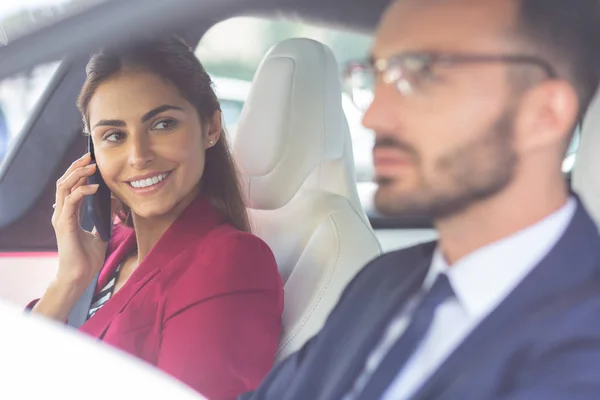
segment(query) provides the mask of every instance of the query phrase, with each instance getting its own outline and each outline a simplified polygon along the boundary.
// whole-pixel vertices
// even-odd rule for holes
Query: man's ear
[[[222,114],[221,110],[218,110],[214,113],[208,128],[205,146],[207,148],[213,147],[219,140],[221,135],[222,129]]]
[[[516,147],[523,152],[534,151],[558,143],[566,143],[571,130],[578,118],[579,100],[576,92],[572,85],[565,81],[557,80],[544,82],[529,90],[524,94],[520,102],[518,115],[515,122],[515,129],[517,137],[515,137]]]

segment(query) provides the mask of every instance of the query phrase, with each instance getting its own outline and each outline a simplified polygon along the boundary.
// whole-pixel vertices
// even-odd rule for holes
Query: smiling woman
[[[179,95],[176,89],[155,74],[135,71],[126,71],[109,79],[97,87],[87,109],[97,159],[104,178],[117,199],[122,203],[124,222],[130,225],[134,215],[144,220],[170,212],[178,214],[198,195],[200,179],[204,172],[205,150],[213,147],[221,132],[220,112],[215,110],[215,117],[203,124],[193,106]],[[240,196],[220,199],[224,203],[239,200],[230,207],[243,207]],[[170,189],[160,196],[142,196],[147,193],[153,193],[167,184]],[[246,220],[234,221],[235,216],[230,215],[230,220],[244,230],[248,230]],[[120,117],[117,119],[98,119],[105,115]],[[163,100],[174,105],[165,104],[157,106]],[[158,187],[158,177],[167,178],[161,179]],[[144,115],[138,117],[140,109]]]
[[[211,85],[211,80],[202,67],[188,77],[180,73],[197,60],[182,42],[179,54],[158,61],[152,58],[158,53],[170,51],[171,43],[153,43],[154,48],[139,46],[125,50],[129,57],[121,59],[114,54],[99,53],[93,57],[88,67],[88,79],[81,93],[79,104],[86,128],[93,138],[98,158],[105,157],[103,149],[114,154],[125,147],[115,145],[125,138],[122,131],[113,129],[127,127],[125,119],[99,117],[93,114],[95,106],[105,107],[103,111],[112,116],[131,109],[131,104],[144,104],[143,115],[134,124],[147,127],[152,123],[151,131],[167,152],[176,153],[171,156],[170,164],[178,163],[172,158],[189,155],[177,177],[180,184],[190,186],[204,174],[202,185],[205,193],[234,226],[243,231],[249,230],[246,212],[239,189],[231,156],[225,140],[218,140],[223,134],[220,107]],[[127,201],[128,191],[117,194],[121,189],[116,180],[127,181],[133,177],[119,175],[111,188],[111,182],[106,181],[123,205],[118,213],[127,225],[131,225],[131,215]],[[136,145],[130,156],[139,157],[146,143],[145,139],[133,141],[132,136],[126,143]],[[216,147],[205,154],[190,154],[189,149],[212,147]],[[129,162],[143,163],[148,161],[136,159]],[[186,134],[164,135],[172,131]],[[151,101],[156,98],[162,99],[155,104]],[[149,171],[161,174],[169,171]],[[108,80],[114,85],[101,84]],[[115,86],[123,90],[115,92]],[[206,167],[203,159],[207,156]],[[174,205],[171,198],[170,206]],[[155,96],[148,96],[148,92]]]
[[[100,275],[86,322],[81,330],[157,366],[196,389],[209,399],[231,399],[256,387],[272,365],[281,329],[283,287],[273,255],[267,245],[251,233],[236,173],[223,132],[220,107],[207,73],[186,44],[175,38],[148,40],[101,51],[92,57],[78,103],[86,130],[93,142],[96,165],[87,154],[74,162],[57,184],[56,207],[52,221],[57,237],[59,268],[55,281],[33,307],[33,311],[61,321],[66,319],[83,292],[99,271]],[[108,247],[97,235],[79,229],[79,209],[83,198],[94,194],[99,187],[87,184],[87,180],[98,169],[114,200],[114,215],[119,219]]]

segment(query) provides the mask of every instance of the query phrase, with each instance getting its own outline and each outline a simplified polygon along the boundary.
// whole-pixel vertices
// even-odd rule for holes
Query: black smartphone
[[[101,239],[106,242],[110,240],[112,229],[111,200],[111,192],[102,178],[99,170],[97,167],[95,173],[88,178],[88,184],[98,184],[99,186],[96,193],[86,198],[86,212],[90,221],[96,229]],[[88,151],[90,154],[92,163],[96,163],[93,144],[91,135],[88,135]]]

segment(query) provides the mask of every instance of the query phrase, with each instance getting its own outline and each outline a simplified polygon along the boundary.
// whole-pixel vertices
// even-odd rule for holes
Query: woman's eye
[[[162,130],[168,130],[173,128],[177,125],[177,121],[176,121],[172,119],[163,119],[165,120],[161,120],[154,125],[153,129]]]
[[[103,140],[107,141],[108,142],[115,143],[121,141],[124,137],[124,133],[122,132],[112,132],[104,136]]]

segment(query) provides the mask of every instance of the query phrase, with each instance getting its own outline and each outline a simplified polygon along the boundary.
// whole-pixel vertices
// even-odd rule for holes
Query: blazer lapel
[[[343,349],[349,354],[342,360],[335,361],[341,365],[345,365],[345,368],[336,368],[334,374],[329,379],[334,383],[329,394],[325,394],[322,398],[341,398],[349,391],[363,369],[370,354],[377,346],[390,322],[406,303],[410,297],[416,293],[421,287],[429,269],[435,243],[429,243],[422,246],[422,251],[414,261],[401,258],[398,263],[391,262],[386,269],[386,277],[378,277],[380,284],[376,289],[377,300],[365,299],[369,304],[369,310],[364,315],[374,317],[358,329],[348,329],[347,334],[352,333],[352,337],[348,342],[352,344]]]
[[[113,247],[115,250],[109,249],[109,253],[105,261],[102,269],[98,278],[98,282],[95,290],[95,294],[98,294],[107,283],[111,275],[129,252],[133,250],[136,244],[135,239],[135,232],[130,228],[122,226],[117,226],[113,235],[113,243],[109,244],[109,247]]]
[[[204,196],[198,196],[182,213],[163,235],[119,291],[79,329],[93,336],[101,338],[111,323],[115,316],[123,310],[137,293],[166,267],[176,259],[179,254],[183,253],[186,247],[199,242],[203,236],[223,222],[223,218],[210,204]],[[123,258],[135,245],[135,232],[131,228],[122,242],[107,259],[103,270],[99,278],[98,288],[102,288],[107,282],[108,278]]]
[[[600,240],[596,226],[592,221],[581,204],[579,203],[576,213],[564,234],[555,246],[540,262],[534,269],[492,313],[485,318],[445,361],[432,376],[414,395],[413,399],[431,398],[440,393],[451,384],[455,385],[469,379],[469,368],[475,368],[477,362],[484,362],[486,348],[493,348],[493,340],[503,340],[518,324],[526,321],[527,317],[568,293],[576,292],[583,285],[598,274],[597,267],[598,260],[597,247]]]
[[[127,281],[125,285],[96,312],[80,329],[81,331],[89,334],[94,337],[101,339],[113,320],[129,303],[134,296],[149,282],[159,273],[159,269],[154,269],[141,278],[131,282],[131,278]]]

